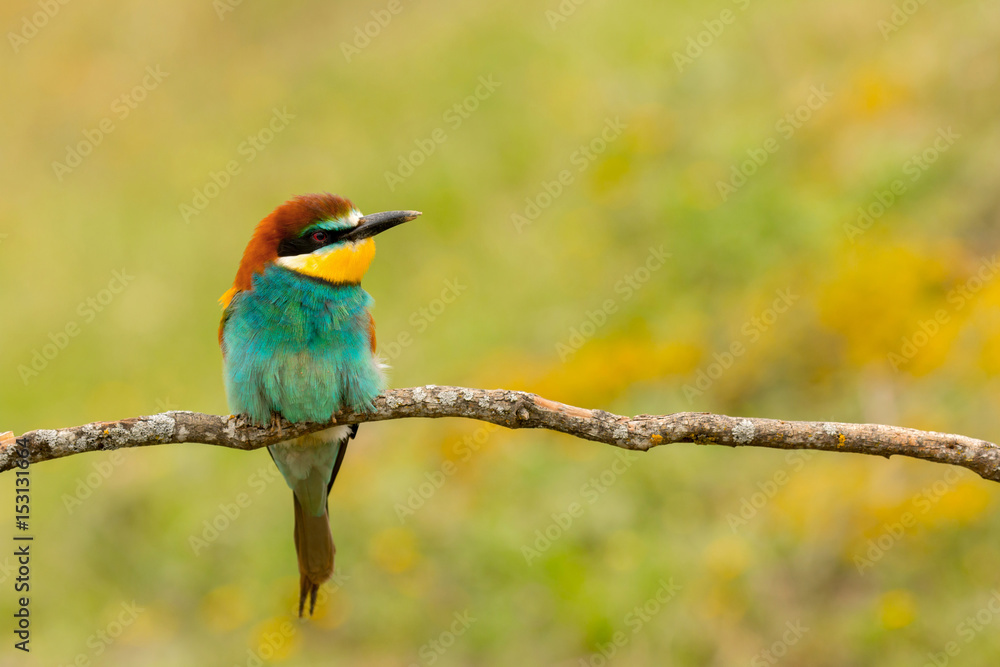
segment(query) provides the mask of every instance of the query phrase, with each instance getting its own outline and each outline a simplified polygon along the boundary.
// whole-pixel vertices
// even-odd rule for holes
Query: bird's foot
[[[283,435],[283,420],[280,414],[276,413],[272,413],[269,425],[272,429],[276,429],[279,436]]]

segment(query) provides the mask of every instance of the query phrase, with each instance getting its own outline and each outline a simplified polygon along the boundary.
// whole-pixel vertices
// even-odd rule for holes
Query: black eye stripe
[[[314,230],[309,232],[304,236],[283,240],[278,244],[277,253],[279,257],[291,256],[308,254],[320,248],[337,242],[347,232],[352,228],[342,230],[330,230],[326,229],[322,230],[326,233],[327,237],[324,241],[318,242],[312,238],[313,233],[319,230]]]

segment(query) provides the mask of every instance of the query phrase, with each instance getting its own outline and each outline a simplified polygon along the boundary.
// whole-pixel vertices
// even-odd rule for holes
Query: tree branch
[[[245,418],[176,411],[112,422],[99,422],[65,429],[29,431],[15,440],[8,434],[0,435],[0,473],[17,466],[17,448],[27,447],[29,464],[85,452],[174,443],[203,443],[248,451],[333,426],[406,418],[465,417],[512,428],[542,428],[631,450],[644,451],[663,444],[686,443],[846,452],[885,456],[899,455],[966,467],[988,480],[1000,481],[1000,446],[970,437],[881,425],[828,422],[798,422],[686,412],[667,415],[639,415],[631,418],[557,403],[531,393],[428,385],[424,387],[389,390],[376,399],[372,413],[341,413],[328,423],[293,424],[285,421],[265,427],[251,426]]]

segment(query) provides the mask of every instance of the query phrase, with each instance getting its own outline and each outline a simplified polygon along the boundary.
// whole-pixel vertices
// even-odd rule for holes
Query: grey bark
[[[242,417],[175,411],[112,422],[97,422],[76,427],[30,431],[14,439],[10,433],[0,435],[0,472],[16,467],[20,450],[31,464],[85,452],[174,443],[201,443],[249,451],[335,425],[409,418],[464,417],[488,422],[510,428],[542,428],[635,451],[676,443],[848,452],[888,457],[898,455],[965,467],[991,481],[1000,481],[1000,447],[987,441],[967,437],[884,425],[829,422],[802,422],[687,412],[664,415],[623,416],[565,405],[525,392],[427,385],[423,387],[389,390],[377,398],[370,413],[345,412],[326,423],[293,424],[282,419],[264,428],[250,424]]]

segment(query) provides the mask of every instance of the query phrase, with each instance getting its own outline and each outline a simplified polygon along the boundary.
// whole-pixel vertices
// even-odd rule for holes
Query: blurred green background
[[[16,1],[0,6],[8,47],[2,56],[0,246],[0,431],[58,427],[177,409],[226,413],[216,336],[219,306],[254,224],[290,195],[327,190],[346,195],[363,211],[418,208],[425,217],[379,239],[379,254],[366,280],[393,387],[432,383],[531,390],[564,402],[629,414],[695,410],[777,418],[880,422],[1000,439],[1000,284],[993,261],[1000,238],[1000,5],[992,2],[660,2],[646,1],[256,3],[215,1],[71,3]],[[78,456],[33,467],[32,653],[21,656],[5,628],[0,665],[461,665],[857,665],[988,664],[1000,653],[999,620],[988,604],[1000,585],[1000,488],[967,472],[910,460],[677,445],[625,460],[611,448],[542,432],[491,431],[472,421],[380,423],[363,427],[330,499],[339,574],[310,623],[293,618],[296,578],[290,494],[266,455],[191,445]],[[13,626],[13,557],[0,555],[0,614]],[[2,476],[1,521],[12,527],[13,476]]]

